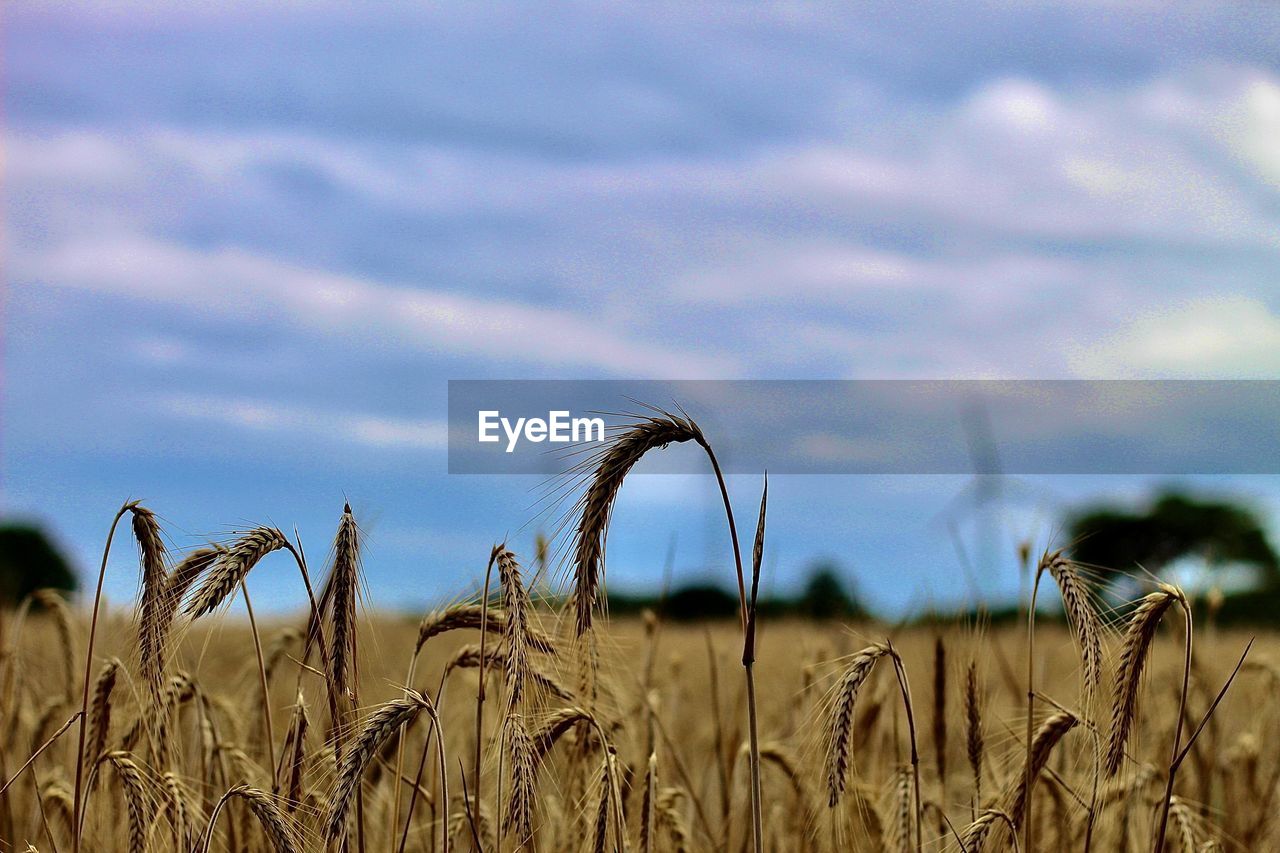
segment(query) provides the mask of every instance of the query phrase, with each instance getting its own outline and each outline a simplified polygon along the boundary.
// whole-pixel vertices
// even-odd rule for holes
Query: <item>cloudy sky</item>
[[[453,378],[1051,378],[1280,377],[1280,6],[1266,2],[870,3],[425,4],[219,3],[174,12],[157,3],[18,3],[4,9],[4,511],[45,519],[84,568],[92,565],[111,515],[125,497],[140,497],[162,514],[178,547],[262,521],[299,529],[317,561],[348,498],[368,530],[367,572],[375,605],[410,607],[467,591],[495,537],[522,547],[557,516],[539,516],[538,480],[445,474],[445,380]],[[946,520],[965,478],[790,477],[773,483],[770,582],[786,587],[815,556],[838,557],[874,604],[893,609],[967,594]],[[632,585],[653,579],[674,535],[680,575],[721,571],[727,550],[713,486],[702,477],[650,476],[626,487],[611,540],[611,578]],[[1098,493],[1135,496],[1151,485],[1131,479],[1061,478],[1029,487],[1044,498],[1016,512],[1021,535],[1048,542],[1056,508]],[[264,597],[283,607],[296,593],[283,567],[257,581]],[[134,580],[124,548],[108,589],[124,599]],[[1229,483],[1280,509],[1274,481]],[[759,483],[744,477],[733,485],[748,517]],[[1004,574],[980,585],[1008,591]]]

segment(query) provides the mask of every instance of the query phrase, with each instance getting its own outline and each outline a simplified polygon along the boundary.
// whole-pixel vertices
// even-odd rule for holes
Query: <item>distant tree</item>
[[[1111,583],[1122,573],[1133,572],[1140,567],[1157,575],[1174,561],[1189,556],[1202,558],[1210,568],[1229,563],[1244,563],[1259,568],[1264,586],[1274,587],[1280,584],[1280,560],[1268,540],[1263,522],[1254,511],[1246,506],[1223,500],[1202,500],[1178,491],[1167,491],[1158,496],[1147,510],[1136,512],[1113,506],[1092,507],[1074,514],[1068,521],[1072,557],[1104,572],[1104,582]]]
[[[796,600],[796,609],[799,614],[814,619],[863,618],[867,612],[845,586],[837,566],[830,562],[820,562],[813,566],[801,594]]]
[[[663,615],[677,621],[718,618],[736,616],[739,612],[740,604],[736,595],[710,584],[698,584],[679,588],[672,592],[661,605]]]
[[[13,523],[0,525],[0,603],[13,605],[38,588],[52,588],[70,592],[77,588],[77,578],[69,563],[40,528],[28,524]]]

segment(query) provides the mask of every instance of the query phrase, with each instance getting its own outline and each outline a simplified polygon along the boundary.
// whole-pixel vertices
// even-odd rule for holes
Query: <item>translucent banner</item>
[[[448,470],[457,474],[559,474],[590,456],[635,420],[665,411],[684,412],[699,424],[727,473],[862,474],[1280,474],[1280,382],[1268,380],[812,380],[672,381],[652,380],[450,380]],[[693,448],[676,448],[647,456],[642,471],[676,473],[705,472],[706,459]]]

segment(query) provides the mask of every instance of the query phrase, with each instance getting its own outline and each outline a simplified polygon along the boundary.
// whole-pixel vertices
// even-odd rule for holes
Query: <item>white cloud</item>
[[[168,415],[184,419],[212,422],[246,431],[300,435],[340,442],[349,441],[377,449],[443,450],[447,448],[448,429],[446,422],[429,419],[403,419],[368,413],[340,411],[240,397],[224,397],[204,395],[170,395],[154,400],[155,408]]]
[[[1223,121],[1223,132],[1240,156],[1256,170],[1257,174],[1280,190],[1280,81],[1270,77],[1259,75],[1246,85],[1233,109]]]
[[[389,284],[297,266],[235,248],[203,250],[142,238],[124,236],[115,238],[86,238],[43,251],[25,251],[14,264],[13,276],[25,283],[86,290],[181,308],[191,313],[256,326],[262,323],[350,341],[355,346],[378,348],[389,346],[510,363],[576,367],[613,373],[670,378],[718,378],[733,370],[729,360],[644,341],[594,315],[493,298],[471,297],[429,289]]]
[[[1123,329],[1097,345],[1077,348],[1072,355],[1073,366],[1080,375],[1146,378],[1275,378],[1280,375],[1280,317],[1259,300],[1237,296],[1201,298],[1141,315]]]
[[[280,129],[223,131],[145,124],[125,134],[85,128],[15,130],[10,182],[18,196],[46,205],[12,241],[12,267],[30,284],[86,288],[365,348],[390,348],[591,373],[684,377],[755,375],[1061,375],[1082,362],[1078,352],[1118,333],[1130,318],[1186,299],[1205,283],[1186,273],[1154,287],[1145,269],[1188,269],[1184,258],[1195,252],[1223,253],[1222,274],[1214,283],[1248,300],[1273,286],[1256,269],[1280,249],[1280,219],[1268,175],[1280,175],[1275,128],[1280,81],[1266,71],[1242,66],[1169,73],[1135,85],[1080,90],[1019,76],[989,79],[943,107],[904,106],[857,132],[770,139],[709,154],[660,151],[641,157],[570,158],[464,144],[375,143]],[[386,245],[430,271],[398,283],[374,275],[335,273],[326,238],[351,241],[333,254],[347,260]],[[291,211],[286,238],[298,242],[266,256],[251,233],[227,240],[239,212],[252,221],[279,207]],[[305,196],[289,179],[322,187],[326,204],[349,210],[351,237],[331,210],[312,235],[296,216]],[[151,235],[208,228],[197,213],[212,198],[222,249],[198,249]],[[464,234],[428,252],[409,253],[389,235],[407,223],[414,234]],[[519,296],[493,296],[496,282],[520,282]],[[312,261],[307,240],[322,242],[321,256]]]

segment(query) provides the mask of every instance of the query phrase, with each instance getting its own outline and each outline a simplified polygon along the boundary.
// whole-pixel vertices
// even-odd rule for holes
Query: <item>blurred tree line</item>
[[[1171,566],[1191,559],[1203,569],[1203,586],[1219,587],[1228,568],[1235,572],[1217,596],[1217,617],[1224,621],[1280,622],[1280,557],[1270,540],[1263,512],[1241,500],[1229,497],[1204,497],[1179,489],[1165,489],[1139,507],[1104,502],[1089,504],[1066,514],[1065,537],[1071,557],[1091,570],[1107,594],[1119,599],[1129,595],[1143,577],[1163,577]],[[71,594],[77,587],[77,576],[69,562],[38,525],[11,521],[0,525],[0,604],[12,606],[38,588],[54,588]],[[870,617],[850,579],[833,560],[813,563],[802,586],[793,594],[762,597],[758,606],[763,617],[793,616],[818,620],[855,620]],[[735,618],[739,608],[736,594],[712,583],[696,583],[678,588],[663,596],[610,593],[609,608],[620,614],[652,608],[668,619]],[[1241,580],[1238,570],[1243,567],[1252,573],[1252,580]],[[985,611],[997,621],[1004,612]]]
[[[1068,516],[1068,533],[1071,557],[1093,571],[1105,588],[1122,598],[1134,579],[1148,575],[1162,578],[1173,565],[1191,558],[1204,573],[1199,585],[1212,593],[1199,597],[1198,606],[1216,621],[1274,624],[1280,620],[1280,559],[1269,538],[1266,522],[1259,509],[1233,498],[1203,498],[1175,488],[1159,492],[1147,505],[1136,509],[1110,504],[1088,506]],[[1251,580],[1225,576],[1227,571],[1244,568],[1253,575]]]
[[[790,616],[819,620],[840,620],[853,621],[868,618],[869,614],[857,597],[850,583],[834,561],[820,561],[810,567],[805,582],[794,596],[762,596],[756,607],[763,618]],[[612,613],[633,613],[650,608],[666,620],[685,621],[712,618],[737,618],[739,610],[739,601],[736,593],[711,583],[696,583],[680,587],[663,596],[608,593],[608,606]]]
[[[0,523],[0,604],[11,606],[21,601],[32,592],[41,588],[51,588],[70,593],[77,588],[77,577],[70,564],[44,531],[31,523]]]
[[[1157,576],[1176,561],[1189,557],[1200,560],[1210,574],[1233,564],[1250,566],[1258,573],[1258,587],[1274,588],[1280,580],[1280,560],[1268,539],[1262,518],[1254,508],[1228,500],[1203,500],[1179,491],[1166,491],[1156,496],[1149,506],[1136,510],[1110,505],[1093,506],[1075,513],[1068,519],[1072,558],[1100,573],[1105,583],[1115,583],[1118,578],[1143,570]]]

